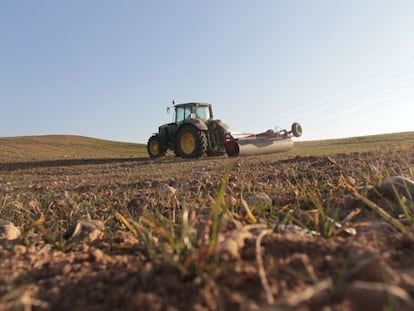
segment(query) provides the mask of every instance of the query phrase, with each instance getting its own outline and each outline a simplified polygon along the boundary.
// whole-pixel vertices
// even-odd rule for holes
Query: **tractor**
[[[206,103],[186,103],[173,106],[175,111],[174,122],[166,124],[160,126],[158,132],[150,137],[147,146],[148,155],[152,158],[164,157],[168,149],[172,150],[176,156],[184,158],[198,158],[205,154],[209,156],[222,155],[226,153],[225,146],[226,137],[230,135],[227,125],[220,120],[213,119],[213,114],[211,105]]]
[[[293,141],[289,138],[302,136],[302,126],[298,123],[293,123],[290,131],[284,129],[276,131],[271,130],[258,134],[242,134],[243,137],[235,138],[229,131],[229,127],[219,119],[213,119],[212,105],[205,103],[186,103],[173,106],[175,111],[174,122],[160,126],[158,132],[150,137],[148,141],[147,148],[148,153],[151,158],[158,158],[166,155],[168,149],[172,150],[176,156],[184,158],[198,158],[205,154],[212,156],[222,155],[226,153],[231,156],[263,154],[290,150],[293,146]]]

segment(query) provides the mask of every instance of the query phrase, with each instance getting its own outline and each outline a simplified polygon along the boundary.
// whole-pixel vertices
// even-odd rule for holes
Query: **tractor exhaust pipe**
[[[226,137],[225,144],[226,153],[231,157],[249,155],[254,155],[274,153],[287,151],[293,148],[293,142],[290,137],[299,137],[302,133],[302,129],[299,123],[293,123],[291,131],[283,130],[276,132],[269,130],[263,133],[248,136],[236,139],[230,134]]]

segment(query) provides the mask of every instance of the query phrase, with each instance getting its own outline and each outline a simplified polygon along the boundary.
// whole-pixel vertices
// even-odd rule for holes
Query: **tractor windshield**
[[[210,113],[209,106],[198,106],[195,113],[197,118],[204,120],[209,120],[211,118]]]

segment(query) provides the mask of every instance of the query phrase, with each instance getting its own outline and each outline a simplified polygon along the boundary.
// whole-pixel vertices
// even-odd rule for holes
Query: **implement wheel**
[[[147,150],[150,157],[151,158],[156,158],[160,157],[165,156],[166,150],[167,150],[163,143],[161,137],[157,134],[150,137],[147,144]]]
[[[202,156],[206,152],[207,148],[207,141],[206,134],[202,131],[193,126],[184,126],[179,132],[177,138],[177,151],[178,155],[184,158],[198,158]]]
[[[296,137],[300,137],[302,134],[302,128],[300,124],[296,122],[292,124],[291,130],[294,136]]]

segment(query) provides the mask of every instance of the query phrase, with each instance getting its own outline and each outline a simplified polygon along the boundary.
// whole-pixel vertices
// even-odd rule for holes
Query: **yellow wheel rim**
[[[181,149],[185,154],[191,154],[195,149],[196,145],[196,141],[194,137],[191,133],[184,133],[181,137],[180,143]]]
[[[156,155],[160,152],[160,147],[158,142],[154,140],[152,142],[151,140],[149,147],[151,154]]]

